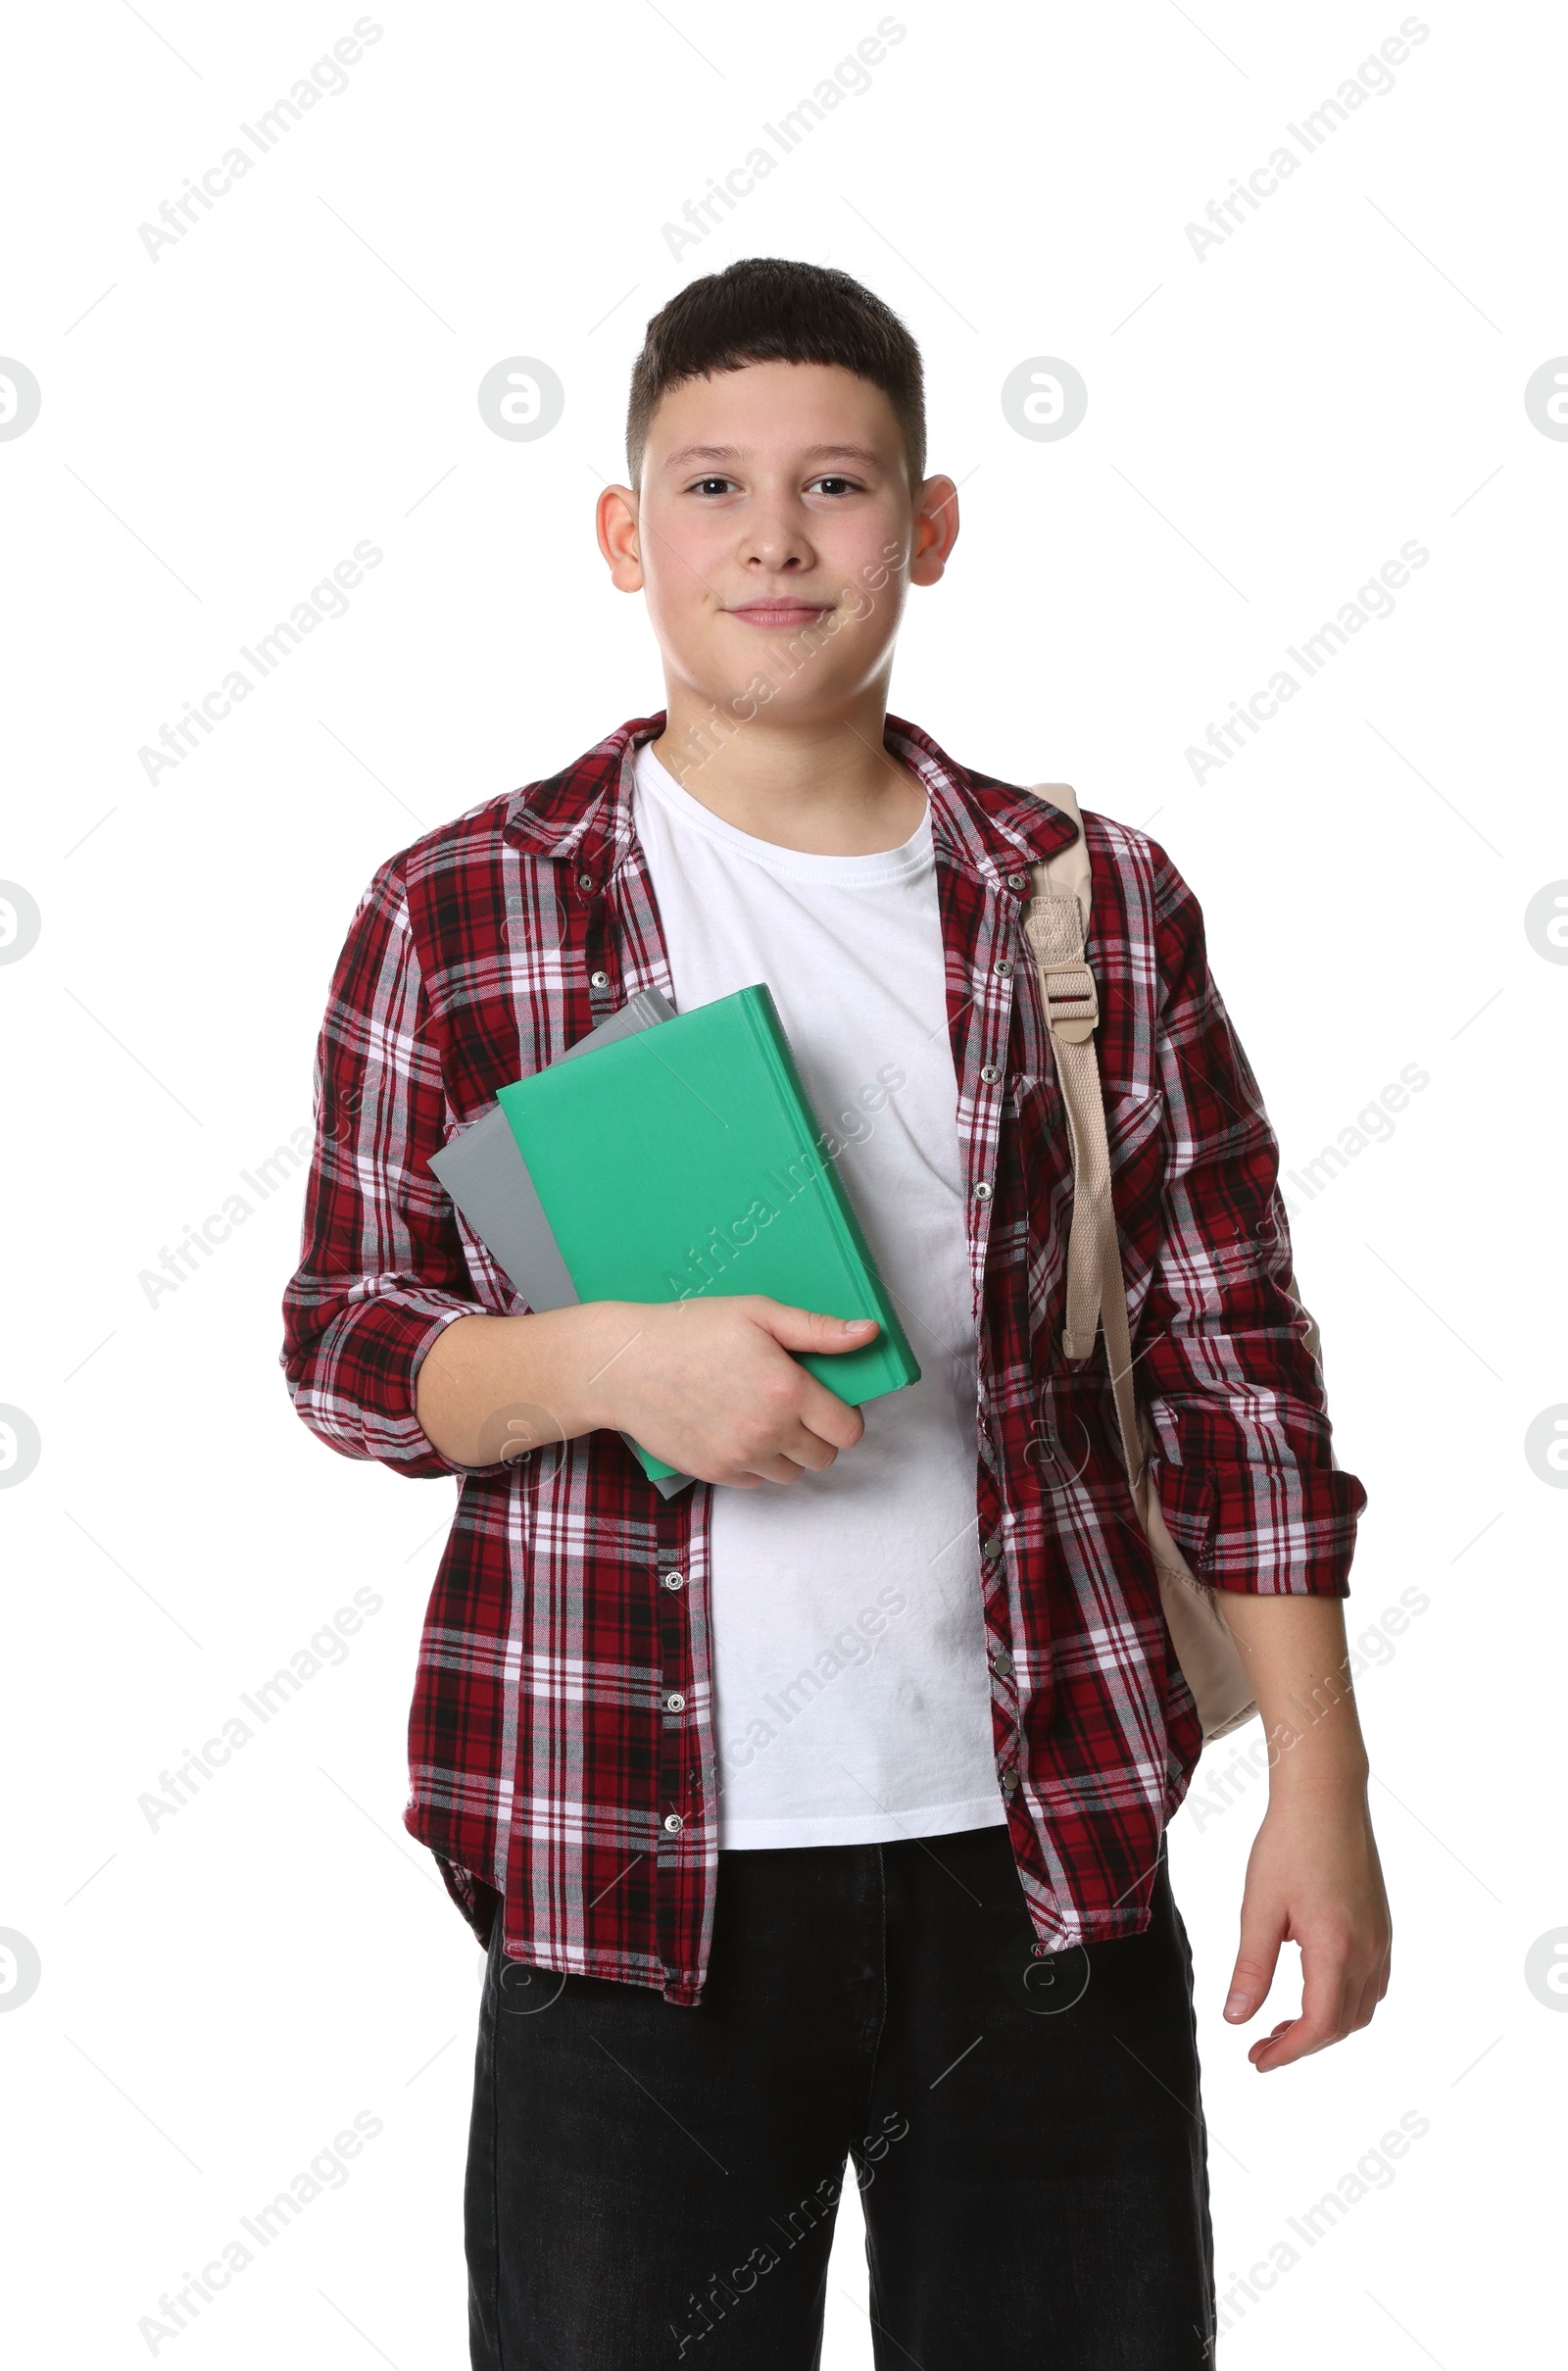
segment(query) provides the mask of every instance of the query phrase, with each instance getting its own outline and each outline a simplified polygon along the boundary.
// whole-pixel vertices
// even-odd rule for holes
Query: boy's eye
[[[826,474],[812,481],[814,487],[832,494],[860,490],[856,481],[840,474]]]
[[[722,492],[730,488],[733,482],[722,476],[709,476],[695,482],[691,490],[698,493],[710,492]]]

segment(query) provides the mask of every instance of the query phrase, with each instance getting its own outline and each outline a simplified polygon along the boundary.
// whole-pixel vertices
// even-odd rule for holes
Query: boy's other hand
[[[1287,1787],[1274,1793],[1252,1847],[1244,1894],[1239,1953],[1224,2012],[1228,2020],[1242,2023],[1260,2009],[1272,1985],[1282,1943],[1294,1940],[1301,1951],[1302,2000],[1300,2014],[1281,2022],[1249,2050],[1250,2060],[1260,2073],[1274,2070],[1337,2042],[1368,2024],[1389,1984],[1392,1924],[1363,1787]]]
[[[863,1437],[864,1420],[788,1354],[795,1352],[839,1354],[865,1346],[879,1331],[875,1319],[844,1320],[752,1295],[662,1305],[604,1303],[586,1305],[579,1351],[594,1361],[580,1388],[597,1423],[629,1433],[643,1447],[694,1478],[742,1489],[797,1481],[805,1470],[823,1470]]]

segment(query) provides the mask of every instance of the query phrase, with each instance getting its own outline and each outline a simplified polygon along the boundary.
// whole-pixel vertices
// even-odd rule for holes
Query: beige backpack
[[[1091,911],[1091,865],[1075,793],[1064,783],[1040,783],[1030,790],[1068,815],[1079,828],[1073,843],[1031,868],[1034,893],[1022,918],[1025,937],[1034,955],[1068,1119],[1075,1189],[1067,1257],[1067,1305],[1062,1346],[1068,1358],[1088,1358],[1102,1326],[1112,1379],[1119,1432],[1136,1513],[1155,1559],[1164,1612],[1180,1665],[1195,1698],[1206,1744],[1241,1725],[1258,1710],[1241,1656],[1217,1601],[1220,1593],[1197,1580],[1169,1534],[1146,1461],[1157,1443],[1148,1416],[1136,1404],[1125,1289],[1111,1191],[1108,1148],[1094,1033],[1100,1017],[1096,985],[1085,957],[1085,934]],[[1318,1328],[1309,1318],[1308,1348],[1319,1357]],[[1293,1274],[1285,1288],[1296,1298]]]

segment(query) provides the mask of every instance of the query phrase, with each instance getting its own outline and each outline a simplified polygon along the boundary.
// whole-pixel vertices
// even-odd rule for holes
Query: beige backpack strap
[[[1136,1402],[1125,1282],[1111,1190],[1108,1146],[1094,1033],[1099,1019],[1098,996],[1084,949],[1092,902],[1092,872],[1075,792],[1066,784],[1038,784],[1031,791],[1065,814],[1079,826],[1073,844],[1031,867],[1034,894],[1023,915],[1023,933],[1035,959],[1068,1121],[1074,1184],[1067,1260],[1067,1309],[1061,1348],[1072,1360],[1091,1357],[1099,1328],[1103,1329],[1121,1445],[1135,1510],[1154,1558],[1165,1615],[1181,1666],[1197,1702],[1206,1741],[1224,1735],[1255,1711],[1251,1687],[1213,1592],[1197,1581],[1169,1534],[1148,1467],[1151,1434]]]
[[[1101,1315],[1103,1242],[1107,1215],[1114,1235],[1109,1165],[1094,1036],[1099,1017],[1097,987],[1084,954],[1092,898],[1091,868],[1076,797],[1070,785],[1032,785],[1033,794],[1060,809],[1079,827],[1073,842],[1030,868],[1035,892],[1024,914],[1023,932],[1034,956],[1067,1112],[1074,1185],[1067,1261],[1067,1300],[1062,1348],[1069,1359],[1085,1359],[1093,1354]]]
[[[1144,1502],[1146,1456],[1137,1415],[1124,1283],[1111,1191],[1108,1146],[1094,1031],[1100,1018],[1095,981],[1084,952],[1092,899],[1092,876],[1085,836],[1074,791],[1066,784],[1041,784],[1033,792],[1060,809],[1079,827],[1072,845],[1031,867],[1035,893],[1024,913],[1023,930],[1036,962],[1068,1121],[1074,1185],[1067,1261],[1067,1309],[1061,1348],[1070,1360],[1092,1357],[1099,1328],[1103,1326],[1124,1457],[1133,1493],[1148,1530]]]

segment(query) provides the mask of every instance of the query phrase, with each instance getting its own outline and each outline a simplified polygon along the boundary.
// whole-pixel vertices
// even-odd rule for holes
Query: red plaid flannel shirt
[[[318,1128],[299,1268],[287,1292],[284,1371],[300,1415],[331,1448],[416,1477],[462,1476],[456,1516],[428,1607],[411,1719],[409,1830],[435,1852],[449,1889],[483,1942],[500,1902],[507,1951],[543,1967],[636,1982],[685,2005],[702,1998],[718,1868],[709,1597],[709,1485],[663,1502],[613,1431],[534,1452],[520,1464],[462,1470],[433,1449],[414,1413],[418,1365],[447,1322],[522,1306],[428,1170],[428,1158],[513,1080],[553,1061],[638,989],[673,990],[648,872],[631,821],[633,755],[665,719],[631,720],[564,770],[430,832],[380,869],[355,916],[332,985],[318,1055]],[[1065,1113],[1020,917],[1030,865],[1072,836],[1059,811],[953,761],[913,725],[889,717],[887,745],[921,776],[930,797],[978,1332],[974,1573],[988,1636],[997,1771],[1023,1891],[1042,1949],[1125,1935],[1145,1927],[1163,1827],[1185,1793],[1201,1742],[1193,1701],[1171,1652],[1150,1553],[1131,1509],[1102,1341],[1077,1365],[1060,1352],[1071,1173]],[[1157,1432],[1156,1482],[1167,1524],[1193,1569],[1222,1590],[1344,1595],[1364,1489],[1335,1463],[1320,1369],[1305,1346],[1306,1319],[1283,1289],[1292,1260],[1274,1140],[1255,1080],[1208,970],[1200,907],[1162,849],[1144,834],[1092,812],[1084,817],[1096,882],[1089,947],[1102,1004],[1098,1041],[1139,1386]]]

